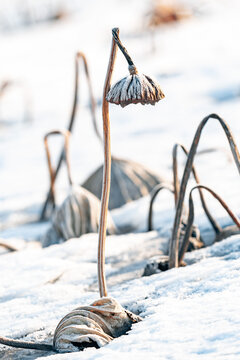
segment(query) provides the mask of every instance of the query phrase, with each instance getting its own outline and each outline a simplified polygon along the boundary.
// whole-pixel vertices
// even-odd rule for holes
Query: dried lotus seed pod
[[[111,87],[106,97],[107,101],[124,107],[130,104],[134,104],[141,103],[142,105],[149,104],[153,105],[157,102],[165,97],[157,81],[148,76],[143,74],[139,74],[136,67],[133,62],[126,49],[122,44],[119,38],[117,29],[112,30],[114,40],[124,55],[128,63],[129,67],[128,67],[130,75],[120,80],[115,84]]]

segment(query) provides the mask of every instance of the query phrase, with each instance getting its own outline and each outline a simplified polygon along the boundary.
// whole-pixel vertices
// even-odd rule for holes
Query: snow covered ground
[[[0,103],[0,206],[0,238],[18,247],[20,252],[8,253],[1,248],[0,287],[0,335],[26,340],[50,342],[57,323],[68,311],[82,304],[89,304],[98,298],[96,261],[97,234],[90,234],[42,250],[38,241],[50,224],[35,222],[45,198],[49,182],[42,137],[50,129],[67,126],[72,102],[74,70],[74,53],[82,50],[87,56],[98,103],[98,123],[101,130],[101,96],[111,42],[111,28],[119,26],[121,38],[140,70],[158,79],[166,98],[155,106],[110,107],[112,131],[112,151],[116,156],[137,160],[171,179],[171,151],[174,143],[180,142],[189,147],[198,124],[203,117],[213,112],[217,113],[227,121],[239,145],[240,135],[239,109],[240,81],[239,75],[240,52],[239,4],[238,0],[184,1],[186,5],[194,7],[198,14],[184,22],[160,28],[153,33],[146,30],[145,22],[151,1],[90,0],[82,3],[74,14],[58,22],[41,24],[1,34],[0,81],[13,80],[24,83],[30,91],[31,119],[25,123],[22,102],[18,92],[9,91]],[[149,196],[111,212],[117,225],[134,226],[136,233],[107,237],[107,278],[110,295],[118,299],[120,303],[143,317],[144,321],[135,325],[128,335],[117,339],[105,347],[98,350],[89,349],[80,354],[57,354],[0,347],[0,358],[4,359],[112,359],[135,358],[164,359],[240,359],[239,274],[240,236],[234,236],[210,247],[187,254],[186,261],[192,265],[148,277],[141,277],[145,264],[151,256],[166,253],[173,220],[173,200],[168,193],[162,192],[154,207],[154,232],[146,232]],[[239,176],[222,130],[215,120],[209,121],[200,144],[200,149],[218,147],[218,151],[196,157],[196,164],[201,182],[214,188],[239,216]],[[82,183],[103,160],[101,146],[93,133],[86,84],[82,78],[77,122],[71,140],[71,157],[74,181]],[[212,243],[213,233],[199,206],[196,212],[196,220],[207,244]],[[207,197],[210,207],[221,224],[229,224],[230,220],[215,201]],[[114,77],[114,81],[127,74],[126,62],[119,51]],[[67,190],[67,180],[63,170],[56,186],[59,202]],[[60,143],[55,141],[53,150],[56,156],[60,149]],[[73,8],[77,2],[69,1]],[[181,156],[181,166],[185,159]]]

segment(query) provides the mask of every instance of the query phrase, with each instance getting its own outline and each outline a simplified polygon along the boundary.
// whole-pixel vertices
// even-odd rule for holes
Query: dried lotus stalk
[[[149,206],[148,219],[148,231],[153,230],[153,219],[152,221],[153,213],[153,205],[156,198],[158,194],[161,190],[166,189],[170,191],[170,192],[174,194],[175,206],[176,208],[179,195],[179,185],[178,168],[177,155],[179,147],[187,157],[188,156],[188,152],[184,145],[178,143],[174,145],[172,153],[173,167],[173,186],[168,184],[160,184],[154,188],[151,194],[151,198]],[[208,208],[203,194],[201,188],[199,188],[199,193],[203,208],[205,213],[213,227],[216,232],[220,232],[220,226],[213,217],[210,212]],[[188,249],[190,251],[194,249],[197,249],[203,246],[203,242],[200,239],[200,232],[196,225],[194,226],[192,235],[190,238],[190,245]],[[181,230],[180,231],[180,242],[183,240],[186,224],[183,219],[180,226]],[[201,183],[200,182],[198,175],[194,166],[192,166],[192,173],[197,184]]]
[[[114,28],[112,32],[114,40],[115,41],[125,57],[129,65],[129,71],[130,75],[120,80],[114,85],[110,89],[106,97],[107,101],[124,107],[130,104],[135,104],[139,103],[143,105],[147,104],[156,105],[154,104],[165,97],[165,96],[162,92],[160,87],[157,81],[148,76],[143,74],[139,74],[136,67],[133,62],[126,49],[122,44],[119,38],[118,29]]]
[[[235,163],[237,168],[240,174],[240,155],[235,141],[230,129],[225,121],[220,117],[216,114],[210,114],[203,119],[200,123],[195,134],[189,153],[182,178],[179,193],[179,197],[176,209],[175,216],[170,244],[169,249],[169,255],[170,259],[169,268],[178,267],[179,249],[179,245],[180,227],[182,219],[184,196],[185,198],[186,188],[192,168],[194,159],[198,146],[200,139],[201,134],[204,127],[209,120],[210,119],[214,119],[218,121],[222,127],[225,133],[228,140]]]
[[[109,88],[117,50],[115,42],[112,40],[112,45],[106,78],[104,86],[102,110],[103,115],[104,141],[104,163],[103,186],[101,206],[98,247],[98,274],[99,290],[101,298],[89,306],[82,306],[67,314],[60,322],[55,330],[53,346],[59,352],[78,351],[87,347],[93,347],[97,348],[105,345],[110,342],[113,338],[120,336],[130,329],[133,323],[141,321],[141,318],[122,308],[122,306],[114,299],[107,297],[107,291],[105,275],[105,244],[107,224],[107,213],[110,189],[111,156],[110,145],[110,126],[108,102],[106,100],[106,95]]]
[[[79,76],[80,60],[82,59],[84,67],[86,78],[88,85],[90,101],[90,106],[92,121],[95,133],[98,138],[102,144],[102,137],[99,131],[97,126],[96,115],[96,102],[93,93],[93,89],[89,72],[87,60],[83,52],[77,52],[75,58],[75,71],[74,88],[74,92],[73,103],[69,123],[67,128],[70,133],[73,131],[73,127],[75,122],[77,112],[79,97]],[[45,201],[45,202],[41,211],[40,220],[44,220],[47,211],[48,205],[52,205],[51,186]],[[63,149],[58,160],[56,168],[54,175],[55,181],[57,177],[62,163],[64,159],[64,149]]]
[[[221,240],[232,235],[239,234],[240,232],[240,221],[237,216],[233,213],[222,198],[216,193],[213,190],[206,186],[202,185],[197,185],[190,191],[189,198],[189,212],[184,237],[181,246],[178,260],[180,264],[184,257],[185,253],[189,243],[190,234],[192,231],[192,226],[194,219],[194,205],[192,197],[192,194],[195,189],[200,190],[198,189],[203,189],[208,191],[214,198],[218,200],[218,201],[226,211],[236,225],[237,226],[232,226],[225,229],[221,229],[220,233],[217,233],[216,238],[218,242],[220,238],[222,239]]]
[[[156,185],[150,194],[150,200],[148,214],[148,231],[152,231],[153,229],[153,205],[156,198],[160,191],[161,192],[163,190],[167,190],[174,194],[174,187],[170,184],[158,184],[160,185]]]
[[[178,143],[174,145],[172,154],[173,156],[173,178],[175,193],[175,207],[177,207],[177,203],[179,196],[180,182],[178,176],[177,152],[177,151],[179,147],[188,158],[189,153],[187,149],[186,149],[184,145]],[[216,220],[214,218],[210,212],[208,208],[201,188],[199,188],[199,194],[202,206],[207,217],[213,228],[216,233],[220,232],[220,226]],[[196,184],[200,184],[200,180],[195,168],[194,164],[192,167],[192,174],[195,180]]]
[[[107,344],[115,338],[127,332],[131,328],[132,324],[141,320],[141,318],[125,310],[115,299],[108,297],[103,297],[89,306],[82,306],[77,308],[65,316],[59,323],[55,331],[53,345],[56,351],[61,352],[79,351],[87,347],[92,347],[99,348]]]
[[[110,56],[108,69],[104,86],[102,109],[104,130],[104,163],[103,186],[101,205],[98,248],[98,274],[99,290],[101,298],[89,306],[81,306],[65,316],[60,322],[55,331],[53,345],[48,348],[60,352],[65,352],[78,351],[87,347],[93,347],[97,348],[106,344],[114,338],[123,334],[131,328],[132,324],[142,320],[140,317],[126,310],[114,299],[107,297],[107,290],[105,278],[105,244],[107,225],[107,213],[110,188],[111,157],[110,144],[110,136],[109,105],[106,99],[107,90],[109,90],[116,53],[116,45],[113,40]],[[14,340],[7,339],[8,343],[15,344]],[[4,339],[0,337],[0,343],[7,343]],[[21,342],[21,347],[26,347],[26,342]],[[18,345],[9,345],[13,347]],[[43,346],[49,347],[44,344]]]
[[[58,130],[53,130],[47,133],[44,137],[44,145],[46,153],[47,158],[47,162],[49,171],[50,179],[51,198],[52,200],[53,206],[55,209],[55,193],[54,186],[56,178],[56,170],[53,169],[51,159],[50,151],[48,142],[48,138],[53,135],[61,135],[64,139],[64,155],[67,168],[67,172],[69,184],[72,185],[72,179],[70,167],[69,154],[69,140],[70,132],[67,130],[62,130],[56,129]]]

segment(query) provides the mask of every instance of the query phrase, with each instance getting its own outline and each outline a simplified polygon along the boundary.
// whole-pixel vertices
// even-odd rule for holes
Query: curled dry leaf
[[[158,184],[163,182],[164,179],[157,173],[143,165],[133,161],[121,159],[114,157],[112,158],[111,175],[111,186],[109,202],[109,208],[110,210],[118,208],[131,201],[139,199],[140,197],[148,195],[151,190]],[[97,198],[101,199],[103,172],[103,166],[100,166],[83,184],[82,186],[94,194]]]
[[[97,234],[99,225],[100,203],[99,199],[84,188],[77,186],[73,186],[70,193],[61,205],[54,212],[52,220],[52,225],[42,240],[43,247],[58,243],[62,240],[79,237],[84,234],[92,232]],[[116,232],[116,228],[109,213],[108,218],[108,233],[112,234]]]
[[[115,338],[124,334],[131,328],[132,324],[141,321],[140,317],[126,310],[114,299],[110,297],[103,297],[96,301],[89,306],[81,306],[75,309],[64,317],[59,323],[55,331],[53,343],[54,349],[59,352],[72,352],[82,350],[87,347],[99,348],[107,344]]]

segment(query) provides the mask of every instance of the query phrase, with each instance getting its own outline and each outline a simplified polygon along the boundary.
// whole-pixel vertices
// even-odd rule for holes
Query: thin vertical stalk
[[[170,242],[169,251],[169,268],[178,267],[178,257],[179,245],[180,229],[180,225],[182,220],[183,206],[186,190],[186,188],[192,168],[194,157],[196,153],[201,134],[204,127],[208,121],[211,118],[219,121],[228,139],[229,144],[231,149],[234,160],[240,174],[240,156],[238,151],[237,146],[230,129],[223,119],[216,114],[210,114],[202,120],[198,127],[196,132],[191,146],[181,182],[179,193],[173,228],[172,235]]]
[[[192,197],[193,191],[196,189],[204,189],[211,193],[210,194],[214,196],[223,207],[229,215],[235,224],[240,228],[240,221],[238,218],[231,210],[222,198],[216,193],[208,187],[203,185],[198,185],[191,189],[189,196],[189,211],[186,229],[184,236],[183,242],[179,253],[179,257],[178,260],[180,265],[182,261],[187,250],[189,243],[190,235],[192,230],[192,226],[194,219],[194,205]]]
[[[64,155],[66,163],[67,169],[68,180],[70,185],[72,185],[72,179],[70,167],[69,152],[69,135],[70,135],[69,131],[65,130],[54,130],[52,131],[47,133],[44,137],[44,144],[46,152],[47,158],[48,167],[50,176],[50,187],[53,206],[55,207],[56,204],[55,199],[55,186],[56,174],[56,170],[54,171],[52,164],[49,146],[48,141],[49,137],[53,135],[62,135],[64,138]]]
[[[93,93],[93,89],[91,79],[89,72],[88,65],[85,54],[82,52],[78,52],[76,56],[77,61],[76,66],[80,67],[79,66],[79,60],[82,59],[84,66],[85,73],[88,85],[90,101],[90,107],[92,119],[92,121],[95,133],[98,139],[100,140],[100,141],[102,145],[103,140],[101,135],[99,131],[97,126],[96,113],[96,102]],[[79,82],[77,80],[76,86],[78,87]],[[75,118],[76,108],[75,110],[74,116]]]
[[[110,88],[111,82],[116,56],[117,51],[117,47],[114,39],[112,39],[112,44],[109,61],[103,92],[102,110],[103,124],[104,153],[103,185],[102,189],[100,218],[98,248],[98,277],[100,297],[107,296],[107,291],[105,273],[105,243],[106,239],[107,217],[109,197],[110,192],[111,170],[111,157],[110,134],[109,105],[106,99],[106,96]],[[119,29],[115,29],[116,32],[119,33]]]
[[[185,155],[188,157],[189,154],[187,150],[184,145],[178,143],[174,145],[173,150],[173,174],[174,180],[173,178],[174,184],[175,208],[177,206],[177,202],[179,197],[180,181],[179,183],[178,171],[177,152],[178,148],[181,148]],[[210,212],[208,208],[201,188],[199,188],[199,194],[202,206],[206,215],[214,230],[217,234],[221,232],[222,229],[218,222],[216,221]],[[200,181],[194,165],[192,167],[192,173],[197,184],[200,184]]]

